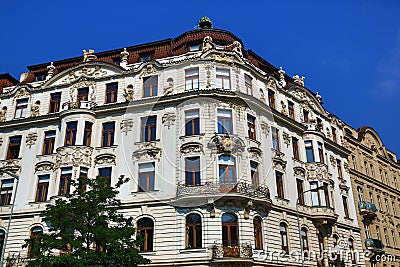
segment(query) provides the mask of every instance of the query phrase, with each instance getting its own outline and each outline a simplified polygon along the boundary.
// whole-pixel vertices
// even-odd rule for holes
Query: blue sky
[[[9,73],[18,79],[21,72],[26,71],[26,66],[46,62],[82,55],[82,49],[93,48],[97,52],[174,37],[186,31],[193,29],[200,17],[207,15],[213,20],[214,27],[231,31],[243,40],[246,49],[251,49],[274,65],[283,67],[290,76],[297,74],[306,77],[305,84],[307,88],[322,95],[325,108],[356,128],[363,125],[371,126],[377,130],[386,146],[395,153],[400,154],[400,144],[398,136],[400,132],[399,104],[400,100],[400,17],[400,1],[384,1],[364,0],[342,1],[149,1],[26,1],[2,0],[0,4],[2,33],[0,44],[0,73]]]

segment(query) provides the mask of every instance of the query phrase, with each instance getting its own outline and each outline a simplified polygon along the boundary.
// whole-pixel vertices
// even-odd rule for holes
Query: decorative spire
[[[206,16],[203,16],[200,20],[199,18],[198,24],[198,28],[201,29],[209,29],[213,28],[213,26],[212,22],[210,18]]]

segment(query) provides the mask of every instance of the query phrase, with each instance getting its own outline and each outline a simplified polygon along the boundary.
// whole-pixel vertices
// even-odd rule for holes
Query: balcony
[[[78,101],[73,101],[75,102],[70,101],[62,104],[62,110],[65,111],[63,110],[81,109],[91,109],[96,106],[96,103],[92,101],[89,101],[82,100]]]
[[[252,259],[253,253],[252,248],[250,245],[240,246],[230,246],[214,245],[212,249],[212,258],[215,259],[231,258],[235,258],[235,262],[236,262],[238,258],[243,259]]]
[[[365,245],[366,249],[367,249],[375,253],[376,254],[383,253],[384,246],[382,241],[378,239],[367,238],[365,241]]]
[[[361,215],[368,218],[374,218],[376,215],[377,209],[375,205],[369,202],[361,201],[358,204],[358,206],[360,214]]]

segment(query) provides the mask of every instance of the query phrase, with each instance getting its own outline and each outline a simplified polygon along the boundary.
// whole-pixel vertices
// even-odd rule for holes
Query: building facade
[[[15,207],[5,254],[29,257],[29,248],[21,249],[25,239],[48,229],[39,215],[46,205],[72,191],[70,181],[85,177],[107,176],[112,186],[120,175],[131,178],[122,188],[119,195],[124,205],[123,214],[134,217],[138,233],[146,238],[140,249],[144,256],[152,260],[151,266],[301,266],[300,253],[306,251],[304,266],[364,266],[364,257],[349,251],[362,251],[359,221],[347,160],[351,152],[342,145],[344,123],[323,108],[320,96],[304,87],[304,77],[286,75],[282,68],[278,69],[250,50],[245,50],[242,41],[230,32],[200,25],[199,29],[187,32],[175,38],[99,53],[84,50],[83,56],[28,67],[31,72],[21,75],[21,83],[3,88],[0,105],[1,113],[0,168],[18,173],[19,183],[7,174],[1,176],[0,234],[4,237],[14,195]],[[319,258],[320,251],[325,257]]]
[[[356,130],[347,125],[345,128],[345,142],[344,146],[352,152],[349,161],[350,174],[354,196],[354,200],[358,207],[357,217],[361,230],[361,237],[364,242],[363,247],[371,251],[368,261],[371,266],[396,266],[392,264],[399,260],[400,254],[399,246],[400,242],[400,219],[398,213],[400,206],[398,178],[400,174],[400,167],[395,154],[390,151],[384,146],[380,137],[374,129],[364,126]]]

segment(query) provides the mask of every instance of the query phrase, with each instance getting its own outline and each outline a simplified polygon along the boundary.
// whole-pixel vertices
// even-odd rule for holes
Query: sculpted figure
[[[285,115],[287,115],[286,105],[283,100],[282,102],[281,100],[281,113]]]
[[[293,75],[294,82],[299,85],[302,86],[304,86],[304,82],[305,78],[303,75],[300,79],[299,75],[295,75],[294,77]]]
[[[47,70],[48,70],[46,79],[48,80],[49,79],[53,77],[55,69],[56,69],[54,65],[53,66],[53,62],[51,62],[51,63],[48,67],[47,65]]]
[[[128,53],[125,47],[124,50],[120,53],[121,57],[121,63],[126,64],[127,64],[129,55],[129,51]]]
[[[89,51],[83,50],[82,49],[83,55],[83,62],[87,62],[97,59],[97,57],[98,56],[94,55],[94,50],[92,49],[87,50]]]
[[[239,41],[235,41],[234,43],[233,41],[233,47],[232,51],[237,53],[238,54],[242,57],[243,55],[242,56],[242,51],[241,49],[242,47]]]
[[[125,89],[125,98],[127,102],[133,101],[133,93],[134,93],[133,89],[133,85],[129,84],[131,85],[128,85]]]
[[[0,111],[0,122],[5,122],[6,120],[7,108],[5,105]]]
[[[168,87],[164,89],[164,95],[167,95],[173,92],[174,88],[174,83],[172,78],[168,78],[167,80],[168,84]]]
[[[260,99],[261,101],[266,102],[265,96],[263,91],[264,90],[260,89]]]
[[[203,43],[202,50],[204,52],[214,48],[214,46],[212,38],[213,37],[207,36],[203,39]]]
[[[39,100],[37,101],[32,105],[31,110],[31,115],[29,116],[33,117],[36,117],[40,115],[40,102]]]

